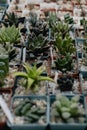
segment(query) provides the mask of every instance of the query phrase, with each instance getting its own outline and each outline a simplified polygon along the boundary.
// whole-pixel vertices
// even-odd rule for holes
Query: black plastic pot
[[[23,28],[19,31],[22,33],[26,33],[27,31],[27,29],[25,28]]]
[[[24,23],[25,21],[25,17],[22,17],[18,18],[18,23]]]
[[[74,82],[74,78],[70,76],[64,75],[64,76],[57,79],[57,81],[59,88],[61,92],[68,91],[72,91],[73,84]]]

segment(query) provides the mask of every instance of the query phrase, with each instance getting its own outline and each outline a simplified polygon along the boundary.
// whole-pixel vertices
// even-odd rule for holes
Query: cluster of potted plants
[[[45,130],[47,128],[55,130],[63,128],[64,129],[69,129],[69,127],[77,129],[81,127],[82,130],[87,127],[86,122],[86,117],[87,113],[85,107],[86,109],[85,103],[86,105],[85,97],[83,94],[83,89],[80,87],[82,86],[81,77],[78,72],[82,73],[79,68],[80,68],[80,62],[86,66],[86,59],[87,47],[86,43],[82,45],[81,60],[79,60],[79,52],[78,54],[79,43],[76,42],[77,38],[72,39],[70,33],[73,29],[74,21],[69,16],[65,16],[65,20],[63,21],[58,18],[56,14],[48,14],[46,18],[42,19],[38,18],[36,12],[30,12],[28,17],[18,17],[15,13],[11,12],[10,13],[6,12],[4,17],[1,22],[0,39],[0,91],[10,91],[10,89],[12,93],[11,104],[11,109],[14,119],[14,123],[7,122],[8,125],[12,130],[21,128],[22,129],[41,129]],[[70,95],[66,95],[67,92]],[[18,2],[20,1],[15,1]]]

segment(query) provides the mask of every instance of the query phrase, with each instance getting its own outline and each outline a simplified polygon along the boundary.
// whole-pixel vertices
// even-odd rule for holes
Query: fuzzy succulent
[[[51,121],[57,123],[61,121],[61,123],[84,123],[85,121],[85,111],[84,107],[82,103],[82,100],[84,100],[83,97],[78,96],[80,95],[72,96],[67,96],[63,95],[59,94],[61,95],[56,95],[56,99],[53,103],[51,107]]]

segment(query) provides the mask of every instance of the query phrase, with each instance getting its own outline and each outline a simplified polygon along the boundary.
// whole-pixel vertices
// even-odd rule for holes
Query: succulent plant
[[[37,36],[41,34],[44,36],[47,36],[48,34],[49,28],[47,22],[43,20],[41,20],[37,18],[37,14],[35,13],[30,12],[29,19],[28,21],[30,26],[29,27],[30,33],[33,33]]]
[[[24,120],[24,124],[27,123],[25,124],[29,123],[27,124],[32,123],[40,123],[40,120],[42,120],[43,124],[46,122],[46,116],[45,118],[46,114],[46,105],[47,105],[45,100],[39,99],[40,100],[34,99],[29,99],[27,98],[21,101],[19,101],[19,105],[18,103],[15,108],[13,108],[14,112],[14,114],[17,118],[18,116],[21,117],[25,117],[23,118]],[[14,101],[14,103],[15,104],[16,101]],[[13,107],[15,106],[13,104]]]
[[[54,22],[56,23],[52,24],[52,30],[54,34],[54,37],[56,33],[57,34],[61,33],[62,34],[62,38],[64,38],[68,32],[68,35],[70,30],[71,30],[72,26],[72,25],[70,26],[66,23],[62,22],[64,21],[57,21],[59,22]]]
[[[72,91],[72,89],[74,82],[74,78],[71,76],[65,73],[64,75],[63,73],[63,76],[58,78],[57,80],[58,88],[62,91]]]
[[[52,28],[55,23],[58,22],[58,19],[56,14],[50,13],[47,19],[47,21],[50,29],[51,28]]]
[[[36,24],[38,19],[37,18],[37,14],[32,12],[30,12],[29,15],[29,22],[32,27],[35,27]]]
[[[59,33],[55,36],[55,41],[54,45],[59,54],[64,55],[64,56],[68,54],[67,53],[73,54],[75,51],[76,50],[72,39],[68,33],[67,32],[64,38],[62,38],[62,33],[61,32]]]
[[[87,42],[86,40],[83,44],[83,49],[82,54],[83,52],[83,56],[82,60],[84,65],[87,66],[87,59],[86,61],[87,57]]]
[[[74,24],[74,20],[73,19],[70,15],[71,14],[67,14],[65,15],[64,16],[64,21],[69,24]]]
[[[0,35],[0,43],[5,49],[5,50],[9,56],[9,60],[13,59],[17,54],[16,51],[16,47],[15,49],[14,45],[20,43],[20,33],[18,27],[17,29],[14,25],[10,27],[5,28],[7,27],[3,28],[1,28]]]
[[[32,51],[35,56],[38,56],[39,53],[39,55],[45,51],[47,51],[47,49],[49,49],[48,41],[47,38],[46,38],[41,34],[40,33],[37,37],[35,34],[30,34],[28,38],[28,50],[31,51]],[[44,47],[47,47],[45,50]]]
[[[47,69],[43,66],[43,65],[37,68],[36,65],[32,66],[31,67],[28,63],[24,63],[23,66],[25,70],[25,72],[19,72],[21,71],[15,72],[13,74],[14,76],[18,76],[24,78],[25,80],[25,84],[26,85],[22,86],[26,88],[26,90],[30,90],[35,93],[36,92],[40,89],[38,88],[42,86],[39,86],[40,81],[46,81],[47,80],[51,82],[54,82],[54,80],[47,76],[40,75]]]
[[[9,26],[16,25],[14,26],[18,27],[18,19],[17,15],[13,12],[8,13],[4,14],[6,15],[6,18],[3,23],[5,22],[4,26],[5,25],[7,24]]]
[[[8,55],[2,53],[0,56],[0,87],[3,87],[4,83],[4,79],[5,79],[9,71],[9,59]]]
[[[55,66],[57,70],[61,71],[65,70],[68,71],[72,71],[73,69],[74,63],[73,65],[73,60],[70,54],[66,53],[68,54],[65,56],[61,56],[63,55],[58,56],[58,57],[55,61]]]
[[[67,98],[67,96],[59,94],[60,95],[56,95],[56,99],[54,101],[51,106],[51,122],[53,122],[57,123],[61,121],[61,123],[84,123],[86,121],[85,118],[85,111],[84,107],[82,103],[82,100],[85,100],[83,99],[78,95],[72,96],[73,97],[69,96]]]
[[[16,44],[20,42],[20,33],[18,28],[16,28],[13,24],[13,26],[5,28],[6,27],[1,28],[0,35],[0,43],[2,44],[6,44],[6,42],[9,42],[11,44]]]

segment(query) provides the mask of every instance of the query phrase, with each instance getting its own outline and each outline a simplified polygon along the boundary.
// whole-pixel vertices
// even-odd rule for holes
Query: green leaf
[[[43,73],[46,69],[46,67],[44,66],[39,66],[41,67],[37,68],[38,75],[42,74],[42,71]]]
[[[29,64],[28,63],[24,63],[23,66],[25,69],[28,74],[30,70],[31,69]]]
[[[47,80],[47,81],[56,82],[54,80],[49,77],[41,76],[39,76],[38,79],[38,81],[42,81]]]
[[[27,88],[30,89],[30,88],[34,82],[34,79],[30,78],[28,78],[28,84]]]
[[[17,76],[21,77],[28,78],[28,75],[24,72],[16,72],[12,73],[13,76]]]

